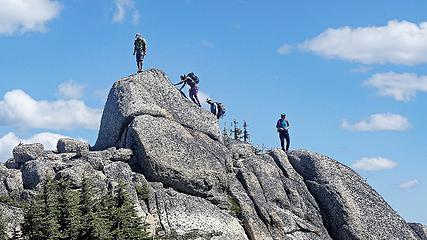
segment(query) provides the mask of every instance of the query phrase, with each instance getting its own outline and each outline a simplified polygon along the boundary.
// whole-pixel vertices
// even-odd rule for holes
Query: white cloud
[[[102,111],[103,110],[87,107],[83,101],[75,100],[37,101],[23,91],[21,90],[13,90],[6,93],[0,103],[0,125],[4,125],[15,126],[23,128],[28,128],[61,129],[84,128],[91,129],[98,129]]]
[[[397,163],[393,161],[386,158],[381,157],[377,157],[373,158],[364,157],[364,158],[357,160],[354,164],[353,162],[352,167],[359,170],[372,171],[378,171],[395,168],[397,165]]]
[[[372,76],[371,78],[364,82],[364,85],[371,87],[376,88],[380,96],[390,96],[399,101],[407,102],[414,98],[415,98],[417,92],[427,92],[427,76],[419,76],[415,74],[407,73],[399,73],[389,72],[387,73],[379,73]]]
[[[408,189],[413,188],[420,183],[419,182],[417,179],[412,179],[414,180],[410,180],[408,181],[402,182],[399,184],[399,188],[404,189]]]
[[[359,122],[352,124],[347,121],[349,120],[343,120],[341,124],[341,128],[349,130],[358,131],[403,131],[409,128],[410,126],[408,119],[400,115],[389,113],[382,114],[372,114],[368,120],[363,120]]]
[[[84,93],[85,87],[85,86],[78,84],[72,81],[66,81],[68,82],[64,82],[58,85],[57,90],[58,95],[64,98],[71,99],[78,99],[82,97]]]
[[[285,55],[285,54],[289,53],[292,48],[292,45],[286,43],[284,44],[280,47],[277,49],[277,53],[281,55]]]
[[[113,16],[113,21],[116,22],[123,22],[126,18],[126,17],[131,11],[132,20],[133,24],[139,22],[140,16],[139,12],[136,8],[135,5],[134,0],[114,0],[115,2],[116,7],[116,11]]]
[[[327,29],[315,38],[307,40],[298,46],[302,49],[313,52],[324,57],[337,58],[369,64],[382,64],[387,63],[409,65],[427,63],[427,22],[423,22],[418,25],[407,21],[398,21],[389,21],[386,26],[376,26],[353,28],[347,26],[345,27],[333,29]]]
[[[40,31],[46,31],[46,23],[58,16],[61,9],[60,5],[57,1],[49,0],[0,0],[0,34],[13,34],[17,32]]]
[[[0,138],[0,162],[3,162],[7,160],[12,157],[12,152],[13,148],[19,144],[20,142],[25,143],[43,143],[45,150],[55,150],[57,143],[60,138],[64,138],[65,136],[58,134],[46,132],[36,134],[26,139],[19,138],[13,132],[9,132],[9,133],[5,135]]]

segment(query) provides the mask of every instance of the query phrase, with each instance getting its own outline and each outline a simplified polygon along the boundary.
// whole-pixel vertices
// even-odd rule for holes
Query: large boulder
[[[384,200],[377,192],[368,185],[364,179],[351,169],[325,156],[307,151],[300,151],[292,151],[289,155],[289,159],[293,167],[304,179],[309,190],[316,200],[321,210],[326,228],[334,239],[403,239],[407,240],[420,238],[411,228]]]
[[[162,232],[157,234],[162,238],[167,239],[184,239],[217,240],[246,240],[248,239],[243,228],[237,219],[213,205],[205,199],[184,194],[175,191],[171,189],[155,188],[154,193],[157,207],[156,210],[160,223]]]
[[[60,153],[77,153],[80,155],[83,153],[85,153],[89,152],[89,144],[85,142],[69,138],[62,138],[58,140],[57,147],[57,151]]]
[[[22,175],[23,185],[25,189],[35,189],[39,184],[43,182],[48,178],[54,178],[56,172],[61,170],[67,167],[65,163],[57,161],[55,162],[48,160],[35,160],[29,161],[24,164],[21,169]]]
[[[227,168],[231,173],[231,162],[226,147],[221,143],[213,139],[205,134],[183,126],[175,121],[162,117],[155,117],[148,115],[143,115],[135,118],[127,131],[126,143],[126,147],[133,148],[137,157],[140,168],[149,181],[158,181],[179,191],[198,196],[207,197],[211,197],[215,199],[221,198],[218,193],[223,192],[227,185],[226,181]]]
[[[10,195],[11,194],[16,194],[22,191],[23,189],[23,185],[21,173],[19,170],[12,169],[8,169],[2,164],[0,164],[0,197],[6,197]]]
[[[20,164],[24,163],[28,161],[34,160],[42,156],[44,149],[43,145],[39,143],[35,143],[33,144],[21,144],[17,146],[13,149],[13,159],[14,157],[16,163]]]
[[[244,226],[246,231],[252,239],[308,239],[313,240],[320,239],[331,239],[327,231],[323,225],[319,207],[309,192],[301,176],[297,174],[290,164],[286,155],[282,151],[274,150],[267,154],[257,155],[249,150],[249,145],[239,144],[232,146],[233,152],[240,153],[238,159],[241,163],[237,173],[237,177],[246,193],[247,197],[240,191],[238,186],[234,186],[231,190],[233,196],[239,205],[242,217],[244,221]]]
[[[116,82],[111,89],[104,109],[98,136],[94,149],[101,150],[111,147],[115,147],[120,139],[125,133],[128,126],[136,116],[147,115],[163,117],[175,121],[184,126],[204,133],[217,140],[221,138],[217,120],[213,114],[197,106],[189,100],[183,97],[181,93],[173,86],[165,74],[161,70],[153,69],[124,78]]]

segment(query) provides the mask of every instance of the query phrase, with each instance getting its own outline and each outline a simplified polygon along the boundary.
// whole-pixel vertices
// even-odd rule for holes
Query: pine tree
[[[44,234],[45,239],[52,240],[60,239],[61,235],[59,229],[60,229],[59,218],[60,212],[59,214],[58,189],[58,185],[51,178],[47,178],[44,184],[43,183],[42,197],[44,205],[43,208],[44,213],[44,217],[42,225],[43,226]]]
[[[107,240],[111,239],[111,226],[112,224],[110,218],[112,214],[110,216],[110,210],[111,212],[113,207],[112,200],[108,195],[97,199],[93,197],[93,192],[91,187],[87,179],[82,180],[82,186],[80,194],[80,199],[79,208],[81,216],[81,220],[82,228],[79,235],[80,235],[78,239],[85,239],[90,240],[94,239]]]
[[[41,194],[35,195],[31,202],[24,206],[24,222],[22,226],[22,231],[24,236],[29,239],[34,240],[40,240],[44,239],[44,232],[42,226],[43,221],[44,217],[43,210],[43,203]]]
[[[2,209],[0,209],[0,220],[1,218],[0,225],[0,240],[7,240],[6,229],[5,221],[3,221],[4,217],[4,214]]]
[[[243,141],[246,143],[248,143],[250,138],[250,136],[247,129],[248,126],[246,121],[244,121],[243,128],[244,126],[243,135]]]
[[[81,221],[81,216],[79,210],[79,196],[78,192],[72,191],[70,188],[70,184],[69,180],[61,180],[58,185],[59,199],[59,206],[58,204],[60,216],[59,217],[60,231],[62,234],[62,239],[73,240],[77,240],[80,232],[82,228]]]
[[[238,127],[238,123],[237,120],[233,120],[233,131],[232,131],[234,139],[237,140],[242,140],[243,135],[242,137],[243,131]]]
[[[60,226],[58,221],[59,217],[58,198],[57,184],[54,183],[51,178],[47,178],[42,186],[42,192],[34,196],[33,200],[29,204],[24,207],[24,222],[22,228],[23,233],[24,237],[33,240],[53,240],[60,239],[60,232],[59,230]]]
[[[135,210],[134,203],[130,198],[128,194],[125,189],[126,185],[122,182],[120,182],[117,191],[115,199],[115,217],[113,221],[113,239],[118,240],[141,240],[148,239],[148,235],[146,231],[145,226],[137,215]]]
[[[222,133],[224,139],[228,139],[230,137],[228,131],[226,127],[226,125],[225,123]]]

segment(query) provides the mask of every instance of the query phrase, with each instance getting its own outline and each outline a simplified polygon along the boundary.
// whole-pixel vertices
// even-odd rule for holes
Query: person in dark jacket
[[[281,143],[281,147],[283,151],[287,152],[289,148],[290,142],[289,131],[290,126],[285,113],[283,113],[282,112],[281,117],[277,122],[276,127],[279,134],[279,136]],[[286,138],[286,149],[284,143],[284,142]]]
[[[146,40],[140,35],[142,34],[137,33],[135,37],[133,55],[136,55],[136,59],[137,67],[138,68],[137,73],[142,72],[143,66],[143,62],[145,54],[146,56],[147,47]]]

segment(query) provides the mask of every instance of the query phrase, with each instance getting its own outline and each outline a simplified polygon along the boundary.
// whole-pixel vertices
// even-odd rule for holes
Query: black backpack
[[[191,78],[196,84],[199,84],[199,78],[192,72],[190,72],[187,76]]]
[[[225,104],[219,103],[221,102],[216,102],[218,110],[218,118],[221,118],[225,115],[226,109],[224,105]]]

